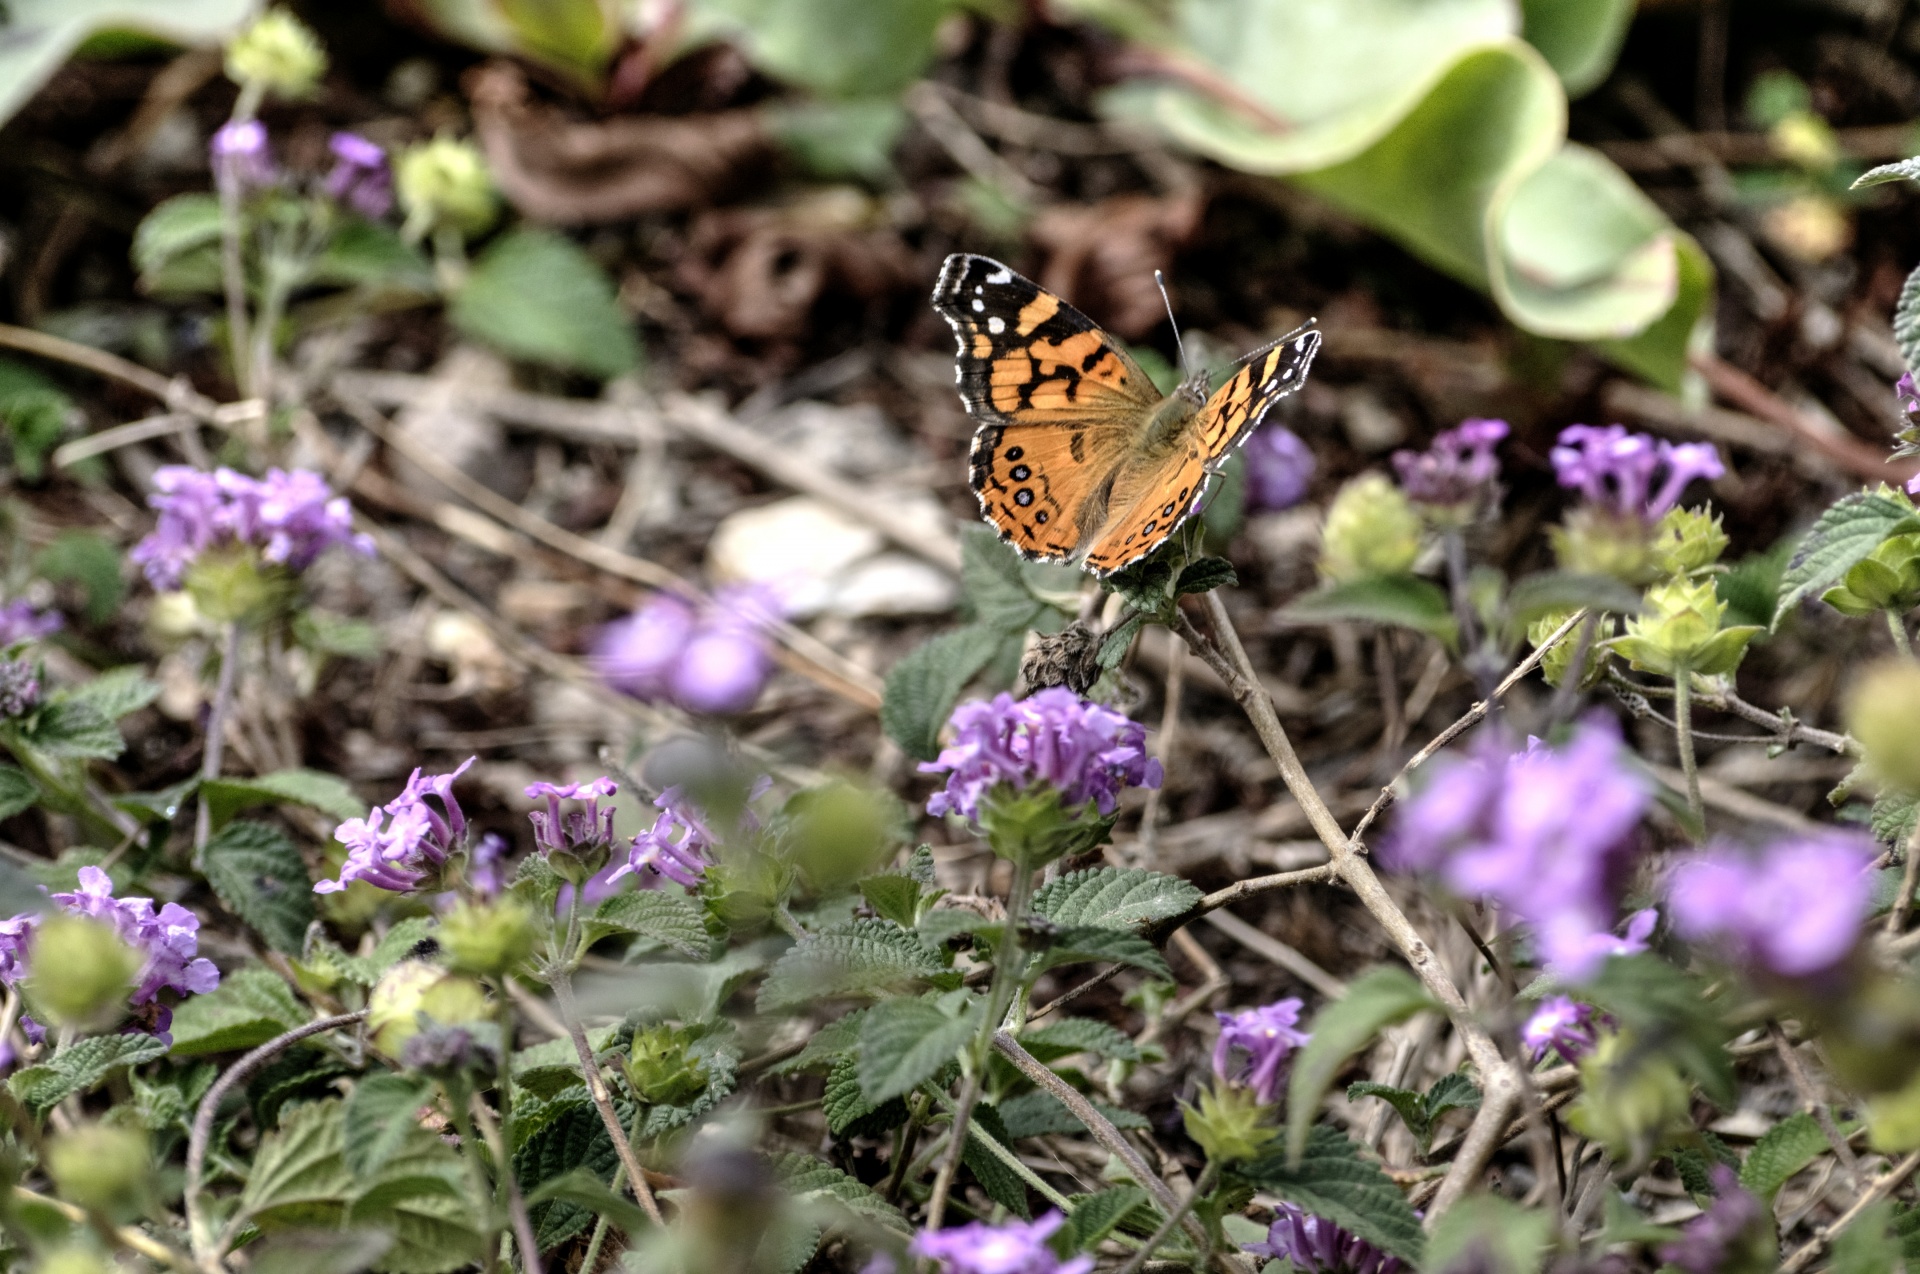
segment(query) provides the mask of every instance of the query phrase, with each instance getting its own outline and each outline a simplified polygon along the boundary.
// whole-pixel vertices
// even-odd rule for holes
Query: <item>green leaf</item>
[[[1458,632],[1447,596],[1432,582],[1409,575],[1371,577],[1340,584],[1332,584],[1299,596],[1280,610],[1279,617],[1290,624],[1316,624],[1336,622],[1364,622],[1410,629],[1436,636],[1451,646]]]
[[[403,1146],[410,1130],[417,1126],[417,1111],[432,1100],[437,1087],[422,1075],[375,1073],[359,1079],[343,1108],[343,1154],[348,1167],[358,1176],[367,1176],[380,1170]]]
[[[762,119],[783,148],[812,176],[829,180],[856,178],[881,186],[893,171],[892,152],[909,118],[896,99],[884,97],[841,102],[807,101],[775,104],[763,110]]]
[[[280,829],[263,823],[235,822],[210,839],[200,854],[200,870],[227,908],[258,932],[275,950],[296,955],[303,950],[306,932],[315,915],[311,878],[297,848]]]
[[[844,926],[802,938],[776,961],[758,994],[758,1007],[763,1012],[825,998],[876,992],[936,976],[947,970],[940,958],[906,930],[883,920],[858,919]]]
[[[1911,836],[1920,810],[1920,803],[1910,796],[1896,794],[1883,796],[1875,800],[1870,810],[1869,827],[1876,841],[1889,848],[1896,848],[1904,845]]]
[[[1691,1077],[1714,1103],[1731,1108],[1736,1098],[1730,1061],[1724,1044],[1729,1034],[1718,1005],[1706,994],[1706,984],[1649,953],[1611,958],[1583,989],[1583,996],[1617,1020],[1626,1031],[1644,1040],[1660,1040],[1662,1052]]]
[[[85,617],[90,624],[103,624],[117,612],[125,596],[126,585],[121,573],[121,557],[117,548],[103,536],[92,530],[61,531],[35,558],[35,570],[49,581],[78,583],[87,597]]]
[[[652,940],[695,959],[707,959],[713,947],[700,906],[687,896],[659,890],[618,894],[603,901],[583,926],[589,942],[613,934],[625,934]]]
[[[1102,867],[1066,873],[1045,885],[1033,896],[1033,910],[1058,924],[1088,926],[1133,931],[1186,912],[1202,898],[1201,891],[1181,878],[1145,870]]]
[[[1175,584],[1175,592],[1180,595],[1203,594],[1222,587],[1234,587],[1239,583],[1237,574],[1229,561],[1218,557],[1201,557],[1190,562],[1183,568]]]
[[[1831,1262],[1827,1268],[1830,1274],[1891,1274],[1902,1268],[1903,1240],[1891,1228],[1894,1221],[1894,1204],[1889,1200],[1880,1200],[1859,1213],[1848,1227],[1834,1236]]]
[[[344,1218],[355,1177],[345,1161],[341,1102],[324,1100],[295,1107],[275,1132],[262,1139],[240,1197],[241,1213],[264,1228],[280,1226],[323,1227],[337,1225]]]
[[[998,1108],[1010,1137],[1016,1140],[1050,1134],[1082,1135],[1089,1131],[1081,1120],[1064,1103],[1047,1091],[1036,1089],[1002,1101]],[[1144,1117],[1134,1112],[1090,1098],[1092,1106],[1118,1129],[1147,1129],[1152,1126]]]
[[[1108,1023],[1094,1019],[1068,1017],[1037,1027],[1029,1027],[1020,1034],[1020,1043],[1033,1056],[1045,1063],[1078,1053],[1094,1053],[1114,1060],[1141,1061],[1143,1055],[1131,1037]]]
[[[0,359],[0,426],[4,426],[9,446],[0,453],[7,456],[15,472],[24,480],[33,484],[43,477],[46,456],[72,428],[77,418],[76,406],[65,391],[35,368],[9,359]]]
[[[1769,1205],[1781,1187],[1789,1180],[1832,1149],[1816,1120],[1809,1114],[1801,1112],[1787,1117],[1770,1129],[1753,1145],[1739,1171],[1741,1185]]]
[[[1483,1099],[1481,1091],[1464,1073],[1451,1072],[1434,1081],[1423,1098],[1427,1113],[1434,1118],[1447,1111],[1455,1109],[1478,1109]]]
[[[1551,1218],[1537,1210],[1524,1209],[1513,1201],[1490,1194],[1476,1194],[1463,1199],[1439,1220],[1426,1245],[1426,1268],[1435,1270],[1464,1269],[1468,1263],[1486,1274],[1534,1274],[1542,1268],[1550,1240]]]
[[[310,271],[308,282],[319,285],[358,286],[378,291],[385,290],[429,295],[438,290],[433,266],[418,249],[406,243],[392,227],[362,220],[349,220],[339,227]]]
[[[1920,527],[1911,504],[1889,488],[1848,493],[1823,512],[1798,547],[1782,579],[1780,596],[1772,621],[1775,627],[1803,599],[1826,591],[1889,536]]]
[[[911,928],[917,921],[924,886],[917,880],[902,873],[882,873],[862,878],[857,884],[861,894],[880,916],[906,928]]]
[[[30,808],[39,801],[41,794],[38,787],[30,776],[15,766],[0,764],[0,819],[10,818]]]
[[[1423,1094],[1413,1090],[1371,1081],[1359,1081],[1348,1086],[1347,1093],[1349,1100],[1356,1101],[1364,1097],[1376,1097],[1386,1101],[1414,1137],[1423,1158],[1430,1148],[1431,1120],[1427,1112]]]
[[[1061,929],[1042,950],[1036,952],[1025,973],[1029,981],[1046,970],[1074,963],[1116,963],[1144,969],[1163,978],[1171,979],[1171,972],[1159,950],[1150,942],[1140,936],[1120,930],[1096,926],[1069,926]]]
[[[864,1015],[859,1037],[857,1070],[863,1095],[875,1106],[891,1098],[904,1096],[952,1061],[978,1031],[982,1008],[975,999],[957,1016],[949,1016],[930,1000],[902,998],[881,1001]]]
[[[887,675],[880,716],[884,731],[912,758],[928,762],[939,753],[938,735],[964,688],[997,656],[1008,639],[1000,631],[984,623],[974,623],[934,637],[902,658]]]
[[[45,704],[32,719],[32,729],[24,735],[27,744],[51,758],[114,760],[125,751],[125,742],[114,722],[89,703],[69,697],[58,697]]]
[[[82,1038],[39,1063],[16,1072],[8,1081],[9,1090],[25,1105],[37,1112],[45,1112],[72,1094],[88,1092],[121,1067],[137,1065],[166,1055],[167,1045],[155,1036],[129,1033]]]
[[[876,6],[868,0],[699,0],[689,6],[689,24],[697,34],[723,33],[737,42],[753,66],[771,77],[828,97],[859,98],[893,93],[911,84],[934,57],[936,27],[950,9],[949,0],[893,0]]]
[[[772,1156],[771,1164],[775,1177],[795,1200],[803,1205],[822,1205],[845,1212],[903,1235],[912,1232],[900,1211],[871,1188],[838,1169],[809,1155],[791,1152],[781,1152]]]
[[[1310,1026],[1311,1039],[1295,1059],[1289,1082],[1287,1155],[1297,1164],[1307,1145],[1313,1119],[1321,1100],[1342,1065],[1384,1027],[1401,1021],[1424,1009],[1436,1006],[1412,976],[1398,967],[1383,966],[1370,971],[1351,985],[1346,995],[1321,1007]]]
[[[357,1274],[370,1268],[392,1248],[394,1238],[385,1232],[367,1229],[338,1231],[320,1230],[289,1230],[248,1245],[246,1249],[250,1274]]]
[[[1855,190],[1904,180],[1920,183],[1920,158],[1910,158],[1873,167],[1853,181],[1849,188]]]
[[[221,237],[221,214],[218,198],[212,194],[195,192],[173,196],[153,208],[136,228],[130,256],[145,289],[162,293],[204,290],[201,286],[180,287],[181,280],[169,278],[168,268],[187,255],[217,246]]]
[[[1062,1228],[1060,1241],[1069,1252],[1088,1252],[1094,1250],[1129,1214],[1149,1203],[1149,1196],[1143,1188],[1132,1185],[1123,1185],[1085,1196],[1075,1203]]]
[[[240,811],[262,805],[290,803],[317,810],[341,821],[363,817],[368,808],[347,783],[336,776],[319,771],[295,768],[247,778],[224,778],[203,781],[199,790],[207,801],[213,826],[217,829],[223,827]]]
[[[607,378],[632,370],[639,362],[640,350],[631,322],[617,304],[613,286],[599,266],[569,239],[548,230],[520,228],[501,235],[480,255],[449,307],[449,319],[465,334],[499,349],[510,357]]]
[[[543,1182],[525,1196],[530,1208],[554,1200],[564,1201],[593,1215],[602,1217],[629,1234],[643,1233],[650,1220],[644,1209],[585,1168],[577,1168]]]
[[[1894,337],[1910,370],[1920,368],[1920,266],[1916,266],[1906,279],[1896,303],[1892,325]]]
[[[814,1031],[798,1054],[767,1069],[766,1075],[773,1076],[830,1069],[844,1058],[852,1056],[857,1049],[861,1022],[871,1009],[861,1008],[852,1011]]]
[[[1554,571],[1524,577],[1515,584],[1506,599],[1506,616],[1510,632],[1521,633],[1534,621],[1546,615],[1586,608],[1601,612],[1629,615],[1638,614],[1642,606],[1642,594],[1609,577]]]
[[[977,1134],[990,1136],[1003,1147],[1011,1146],[1011,1138],[997,1108],[983,1101],[975,1106],[968,1138],[961,1157],[988,1197],[1022,1218],[1031,1218],[1026,1182],[982,1143]]]
[[[64,702],[88,705],[109,721],[114,721],[153,702],[161,692],[160,684],[146,678],[138,666],[129,665],[107,671],[89,681],[65,691],[60,696]]]
[[[307,1021],[311,1016],[280,977],[257,963],[228,972],[215,990],[187,998],[175,1010],[171,1028],[174,1057],[186,1057],[251,1049]]]
[[[868,1100],[863,1091],[855,1058],[847,1055],[829,1073],[823,1096],[822,1111],[831,1133],[838,1137],[881,1134],[906,1123],[910,1115],[904,1100],[897,1098],[878,1103]]]
[[[1605,78],[1619,52],[1634,10],[1634,0],[1522,0],[1523,37],[1540,52],[1558,75],[1570,96],[1578,96],[1598,86]]]
[[[1417,1264],[1422,1258],[1421,1224],[1402,1193],[1378,1166],[1362,1158],[1360,1147],[1334,1129],[1322,1125],[1312,1127],[1297,1162],[1290,1165],[1288,1153],[1279,1146],[1234,1170],[1234,1174],[1257,1188],[1271,1192],[1337,1224],[1387,1252]]]
[[[1789,536],[1765,551],[1748,555],[1715,578],[1716,596],[1727,607],[1722,622],[1732,625],[1771,625],[1779,605],[1779,593],[1788,563],[1795,549],[1794,541]]]

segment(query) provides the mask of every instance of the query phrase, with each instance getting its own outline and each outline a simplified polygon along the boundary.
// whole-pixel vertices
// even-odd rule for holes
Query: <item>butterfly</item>
[[[1111,575],[1161,546],[1196,510],[1212,475],[1232,449],[1248,437],[1278,400],[1300,388],[1322,341],[1317,329],[1298,330],[1245,356],[1210,396],[1205,372],[1189,378],[1164,396],[1119,342],[1059,297],[989,257],[958,253],[947,257],[931,300],[952,327],[958,342],[956,380],[965,407],[978,422],[970,453],[970,481],[984,517],[1029,560],[1077,562],[1100,576]]]

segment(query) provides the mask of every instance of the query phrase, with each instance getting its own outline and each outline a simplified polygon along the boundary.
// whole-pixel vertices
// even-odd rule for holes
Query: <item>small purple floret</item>
[[[1718,479],[1726,472],[1715,447],[1709,443],[1676,444],[1629,432],[1623,425],[1598,426],[1576,425],[1564,429],[1550,455],[1560,486],[1579,489],[1590,505],[1620,518],[1656,522],[1675,506],[1687,485],[1697,478]]]
[[[1282,1202],[1275,1205],[1276,1216],[1265,1242],[1246,1246],[1247,1253],[1289,1262],[1298,1274],[1406,1274],[1406,1264],[1324,1218],[1309,1213],[1291,1203]]]
[[[1403,490],[1410,499],[1426,505],[1454,508],[1476,504],[1493,486],[1501,470],[1493,448],[1511,432],[1508,423],[1499,419],[1469,418],[1454,429],[1437,435],[1427,452],[1395,451],[1392,460]]]
[[[618,787],[614,780],[603,775],[589,782],[559,785],[539,781],[525,787],[527,798],[546,801],[546,807],[530,812],[537,850],[544,855],[559,853],[581,854],[589,850],[612,845],[614,838],[613,826],[616,810],[611,806],[601,809],[599,799],[617,794]],[[584,809],[561,810],[562,800],[577,800],[585,803]]]
[[[752,708],[773,669],[766,633],[784,612],[776,591],[761,585],[739,585],[720,590],[708,605],[698,610],[689,602],[667,594],[656,594],[629,617],[602,630],[592,660],[601,678],[614,688],[645,701],[670,700],[693,712],[736,713]]]
[[[1084,1254],[1062,1262],[1046,1241],[1065,1221],[1058,1211],[1050,1211],[1030,1223],[1012,1220],[996,1226],[980,1222],[917,1234],[909,1246],[909,1254],[938,1262],[945,1274],[1085,1274],[1093,1268],[1093,1257]]]
[[[1102,816],[1113,813],[1120,792],[1127,787],[1157,788],[1164,778],[1161,763],[1145,753],[1145,727],[1109,709],[1083,699],[1065,687],[1051,687],[1020,701],[1003,692],[990,701],[972,701],[956,707],[950,719],[955,741],[932,762],[919,765],[920,773],[948,775],[945,787],[930,798],[927,811],[935,816],[952,813],[977,821],[983,801],[1002,783],[1021,791],[1037,783],[1056,788],[1065,807],[1079,807],[1091,801]]]
[[[1271,423],[1257,430],[1246,444],[1246,508],[1251,511],[1281,511],[1298,504],[1306,495],[1317,467],[1316,458],[1306,444],[1293,431]]]
[[[1710,1169],[1710,1180],[1717,1196],[1707,1210],[1686,1224],[1679,1239],[1661,1247],[1658,1254],[1661,1261],[1689,1274],[1718,1274],[1727,1267],[1731,1250],[1763,1219],[1764,1211],[1758,1198],[1742,1187],[1734,1170],[1725,1164],[1715,1163]]]
[[[1852,952],[1871,901],[1871,880],[1867,872],[1876,855],[1875,843],[1866,835],[1833,831],[1775,843],[1756,854],[1728,845],[1713,846],[1676,866],[1668,884],[1669,907],[1675,929],[1683,938],[1715,944],[1733,958],[1781,977],[1806,977],[1828,972]]]
[[[40,610],[23,597],[0,606],[0,649],[44,638],[61,629],[64,620],[58,613]]]
[[[359,134],[343,131],[332,134],[328,146],[335,159],[335,164],[324,180],[323,187],[328,196],[370,220],[385,216],[393,206],[392,179],[384,149]]]
[[[1225,1082],[1242,1083],[1252,1088],[1260,1102],[1267,1105],[1277,1100],[1285,1064],[1292,1051],[1307,1044],[1311,1035],[1297,1029],[1304,1003],[1298,998],[1289,997],[1268,1005],[1237,1013],[1215,1012],[1221,1029],[1211,1060],[1216,1075]]]
[[[227,123],[213,134],[209,147],[210,161],[216,180],[223,188],[230,187],[241,192],[274,184],[278,175],[272,160],[267,131],[259,120],[238,120]]]
[[[265,560],[301,572],[330,547],[344,546],[369,556],[375,551],[371,538],[353,532],[350,507],[345,497],[335,497],[321,476],[308,470],[271,470],[259,480],[225,467],[208,473],[186,466],[165,466],[156,471],[148,504],[159,512],[155,530],[138,543],[130,555],[156,589],[176,589],[195,560],[205,551],[228,542],[258,546]]]
[[[1576,1063],[1596,1046],[1599,1014],[1591,1005],[1581,1003],[1561,994],[1544,999],[1522,1028],[1521,1039],[1532,1061],[1538,1062],[1550,1052],[1556,1053],[1567,1062]]]
[[[452,784],[478,759],[472,756],[451,773],[427,776],[417,767],[400,794],[385,806],[372,808],[366,818],[341,823],[334,837],[350,851],[337,880],[318,881],[313,891],[324,894],[340,892],[355,880],[363,880],[375,887],[394,892],[409,892],[436,878],[447,859],[463,845],[467,829],[463,811],[452,793]]]

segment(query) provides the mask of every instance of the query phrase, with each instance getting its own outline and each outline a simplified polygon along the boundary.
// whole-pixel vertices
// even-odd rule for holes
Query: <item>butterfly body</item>
[[[1213,471],[1280,398],[1300,387],[1321,341],[1317,330],[1294,333],[1243,358],[1211,395],[1205,375],[1191,377],[1165,396],[1119,343],[1069,304],[991,258],[955,253],[944,265],[932,304],[952,326],[957,340],[957,379],[963,403],[979,423],[970,453],[971,479],[983,516],[1029,559],[1077,562],[1104,576],[1140,559],[1164,542],[1196,509]]]

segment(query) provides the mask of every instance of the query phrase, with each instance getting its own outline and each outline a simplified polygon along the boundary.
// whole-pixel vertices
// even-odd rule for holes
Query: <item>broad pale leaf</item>
[[[227,973],[214,991],[186,998],[175,1010],[171,1028],[174,1057],[184,1057],[234,1051],[255,1047],[310,1019],[310,1015],[279,976],[261,965],[249,965]]]
[[[911,933],[887,921],[860,918],[842,927],[802,938],[777,961],[759,991],[758,1006],[763,1011],[788,1007],[816,999],[874,992],[939,975],[947,970],[939,957]]]
[[[857,1068],[864,1097],[876,1105],[891,1098],[904,1096],[956,1058],[959,1052],[978,1032],[982,1009],[976,1000],[957,1016],[949,1016],[930,1000],[902,998],[881,1001],[865,1014],[860,1030]]]
[[[280,829],[264,823],[236,822],[207,842],[200,855],[200,870],[225,905],[260,934],[275,949],[292,955],[302,952],[307,928],[316,915],[310,876],[298,850]]]
[[[1311,1039],[1294,1060],[1288,1091],[1288,1124],[1287,1153],[1296,1163],[1305,1151],[1318,1105],[1344,1061],[1367,1044],[1379,1030],[1435,1005],[1416,980],[1401,968],[1382,965],[1354,982],[1345,996],[1322,1007],[1311,1024]]]
[[[1102,867],[1067,873],[1046,884],[1034,895],[1033,910],[1058,924],[1137,931],[1153,923],[1187,912],[1202,896],[1201,891],[1181,878],[1145,870]]]

